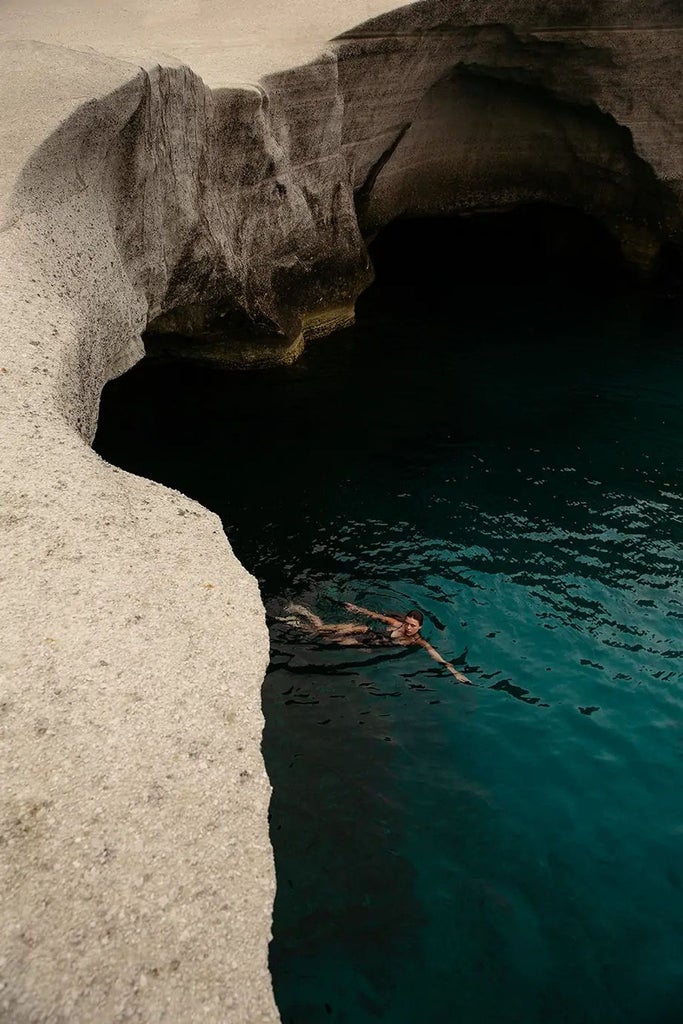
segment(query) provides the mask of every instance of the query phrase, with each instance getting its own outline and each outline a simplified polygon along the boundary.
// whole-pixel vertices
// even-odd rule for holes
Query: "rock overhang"
[[[682,248],[681,124],[662,112],[677,109],[681,100],[678,68],[683,32],[664,3],[647,20],[637,6],[602,4],[594,21],[584,5],[553,5],[545,14],[537,4],[478,4],[475,18],[461,5],[426,2],[389,13],[334,40],[329,53],[305,67],[265,77],[268,109],[264,134],[277,158],[264,182],[274,181],[278,204],[266,197],[269,221],[280,233],[275,244],[262,235],[258,240],[259,257],[266,251],[271,280],[246,286],[236,305],[247,335],[264,337],[263,360],[296,358],[307,336],[324,334],[352,320],[355,300],[373,279],[366,244],[387,224],[399,217],[465,214],[534,202],[563,204],[595,217],[618,240],[624,258],[644,279],[657,275],[665,252]],[[205,306],[199,334],[204,355],[221,337],[224,357],[231,358],[224,329],[225,309],[213,318]],[[170,329],[177,339],[193,333],[197,309],[185,323],[174,313],[154,323],[154,346],[172,350],[173,344],[159,345],[159,333]],[[242,332],[236,332],[237,361],[259,361]],[[269,305],[254,306],[254,321],[242,298],[254,292]],[[227,306],[228,321],[236,318],[231,296]]]

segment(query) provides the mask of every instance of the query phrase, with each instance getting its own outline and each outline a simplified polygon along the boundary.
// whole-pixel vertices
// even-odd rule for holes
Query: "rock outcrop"
[[[224,247],[248,257],[242,269],[224,259],[225,272],[197,288],[196,276],[185,288],[196,300],[188,304],[173,291],[165,293],[165,311],[150,324],[151,344],[159,344],[158,334],[175,333],[185,350],[242,361],[296,358],[306,337],[325,334],[353,319],[354,301],[372,278],[365,244],[397,217],[469,214],[542,201],[576,209],[600,222],[619,242],[625,261],[645,278],[656,276],[667,253],[683,250],[683,97],[678,69],[683,49],[683,26],[674,21],[674,6],[604,3],[590,11],[587,4],[491,3],[475,6],[443,2],[413,4],[339,38],[319,62],[263,79],[262,105],[255,103],[248,139],[241,138],[244,163],[221,177],[222,189],[214,198],[217,208],[240,211],[223,228]],[[196,261],[184,259],[181,274],[188,274]],[[232,95],[231,117],[244,101]]]
[[[683,17],[672,2],[645,6],[637,3],[492,3],[418,4],[376,20],[349,34],[339,47],[340,88],[345,98],[344,146],[359,199],[360,224],[366,238],[398,216],[465,214],[539,201],[574,207],[598,219],[620,242],[625,259],[647,276],[657,272],[662,248],[683,243],[683,93],[678,69],[683,51]],[[376,102],[378,80],[384,102]]]
[[[258,585],[233,556],[217,517],[180,494],[108,466],[90,448],[102,383],[133,365],[144,354],[140,333],[197,230],[205,108],[212,100],[205,86],[185,67],[144,70],[99,56],[32,43],[5,45],[3,96],[41,97],[40,118],[56,128],[43,138],[38,117],[6,125],[5,151],[21,154],[21,172],[6,200],[0,242],[2,345],[0,392],[2,415],[2,639],[0,861],[2,869],[0,1020],[4,1022],[277,1021],[268,968],[268,947],[275,880],[267,823],[270,789],[260,751],[262,720],[260,689],[268,660],[268,637]]]
[[[682,250],[683,142],[680,64],[683,30],[674,2],[554,2],[425,0],[381,17],[335,40],[309,63],[244,84],[209,88],[186,64],[169,62],[141,67],[88,52],[29,42],[4,43],[1,70],[6,107],[0,187],[2,502],[2,846],[3,881],[0,1021],[269,1022],[277,1018],[266,966],[274,877],[266,820],[270,792],[260,753],[260,685],[268,660],[268,639],[257,584],[233,556],[215,516],[180,494],[109,467],[90,450],[102,385],[141,359],[145,344],[249,365],[296,358],[306,340],[353,320],[355,300],[373,278],[366,243],[395,217],[471,213],[540,200],[575,207],[599,220],[618,240],[625,257],[645,275],[656,274],[663,252]]]

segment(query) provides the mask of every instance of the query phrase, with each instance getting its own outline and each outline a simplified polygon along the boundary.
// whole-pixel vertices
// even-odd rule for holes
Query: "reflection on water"
[[[270,963],[283,1022],[518,1024],[679,1024],[683,1017],[683,869],[681,663],[683,648],[683,473],[683,360],[674,326],[633,303],[585,308],[563,294],[502,293],[495,304],[471,290],[458,297],[457,331],[450,307],[428,324],[404,303],[399,322],[377,307],[354,329],[312,347],[298,366],[260,374],[229,374],[197,366],[142,366],[106,389],[96,447],[108,459],[183,490],[219,513],[238,556],[260,581],[271,627],[272,660],[262,693],[267,724],[263,748],[274,789],[270,823],[279,879]],[[301,601],[329,621],[348,621],[344,600],[380,610],[422,608],[425,638],[478,685],[462,686],[421,650],[337,648],[278,620],[288,600]]]

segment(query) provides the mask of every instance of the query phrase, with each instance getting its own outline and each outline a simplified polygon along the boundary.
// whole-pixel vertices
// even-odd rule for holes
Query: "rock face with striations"
[[[430,0],[401,7],[333,40],[315,60],[244,83],[206,83],[181,60],[136,66],[89,50],[16,40],[3,42],[0,69],[7,116],[2,127],[0,267],[2,466],[2,799],[1,1022],[263,1022],[277,1019],[267,969],[274,876],[267,826],[269,787],[260,752],[260,686],[268,661],[268,638],[257,583],[234,558],[216,517],[182,495],[108,466],[90,450],[102,385],[141,359],[145,345],[248,365],[295,359],[306,340],[352,321],[355,300],[373,278],[366,243],[396,217],[472,213],[539,201],[575,207],[600,221],[643,275],[656,273],[661,259],[683,251],[682,23],[677,2]]]
[[[540,202],[574,208],[598,220],[617,241],[627,262],[645,277],[657,274],[664,256],[683,249],[683,86],[678,67],[683,56],[683,14],[676,18],[675,3],[565,3],[497,2],[466,4],[445,1],[411,4],[339,37],[319,62],[263,80],[263,105],[256,106],[241,171],[224,180],[223,199],[240,211],[222,237],[230,240],[230,250],[251,257],[242,274],[210,283],[198,308],[167,295],[164,314],[150,324],[152,332],[174,331],[204,339],[203,351],[230,356],[230,337],[236,345],[236,359],[293,358],[306,337],[327,333],[352,319],[354,301],[372,278],[365,245],[384,226],[398,217],[469,214]],[[239,344],[257,338],[257,346]],[[234,99],[233,114],[243,101]]]
[[[683,13],[674,2],[643,6],[638,3],[492,3],[419,4],[376,20],[349,34],[339,46],[340,85],[345,97],[344,143],[358,195],[361,226],[366,237],[399,216],[469,213],[541,201],[577,208],[601,222],[620,243],[625,258],[646,274],[656,270],[662,246],[681,245],[683,188],[683,84],[677,69],[683,56]],[[383,103],[372,99],[380,81]]]

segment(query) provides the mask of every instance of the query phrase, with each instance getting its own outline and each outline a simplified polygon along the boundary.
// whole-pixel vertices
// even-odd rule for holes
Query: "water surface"
[[[105,390],[96,449],[113,462],[186,492],[220,514],[237,555],[260,583],[271,626],[272,661],[263,689],[266,763],[274,788],[270,822],[278,877],[271,964],[282,1021],[409,1024],[679,1024],[683,1017],[683,721],[681,702],[683,638],[683,472],[683,357],[674,318],[625,294],[600,303],[560,288],[464,288],[428,306],[395,291],[388,302],[362,306],[358,326],[317,344],[292,368],[236,374],[199,365],[143,364]],[[380,609],[423,609],[425,636],[477,684],[466,688],[420,651],[347,649],[321,644],[277,618],[290,598],[307,604],[329,621],[348,620],[344,600]]]

